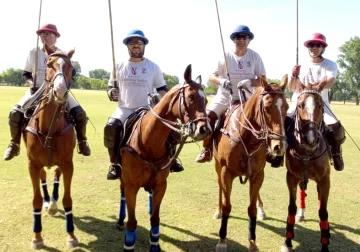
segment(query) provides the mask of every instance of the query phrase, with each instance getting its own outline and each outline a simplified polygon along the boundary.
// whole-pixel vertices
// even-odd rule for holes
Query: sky
[[[248,46],[261,55],[269,79],[281,79],[296,63],[296,49],[298,44],[299,64],[308,60],[308,53],[303,43],[310,38],[312,33],[319,32],[326,36],[328,45],[324,56],[336,62],[339,52],[338,48],[355,36],[360,36],[360,31],[357,20],[360,13],[360,0],[298,0],[298,35],[299,39],[297,43],[296,0],[217,0],[223,41],[226,52],[233,50],[233,43],[229,37],[233,29],[240,24],[247,25],[255,36]],[[193,80],[200,74],[205,84],[219,60],[223,58],[223,53],[215,0],[135,0],[129,1],[111,0],[111,7],[115,57],[116,62],[128,59],[127,47],[121,43],[130,29],[141,29],[149,40],[145,50],[145,56],[159,65],[163,73],[178,76],[182,80],[186,65],[192,64]],[[113,64],[108,0],[64,0],[58,1],[42,0],[40,24],[51,23],[56,25],[61,36],[57,41],[57,46],[65,51],[75,48],[74,60],[79,62],[82,75],[89,76],[89,70],[102,69],[111,72]],[[0,29],[2,35],[0,41],[0,73],[10,68],[23,69],[27,57],[31,49],[36,47],[37,39],[36,31],[39,23],[40,0],[2,0],[0,4]]]

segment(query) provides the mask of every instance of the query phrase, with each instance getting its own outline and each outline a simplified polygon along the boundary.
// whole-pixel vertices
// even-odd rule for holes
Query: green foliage
[[[217,92],[218,86],[209,81],[208,81],[204,89],[204,90],[207,96],[208,95],[215,95]]]
[[[174,86],[178,84],[179,84],[179,78],[176,76],[166,75],[168,74],[163,73],[163,76],[165,81],[168,88],[169,89],[170,89]]]
[[[10,68],[5,71],[1,73],[1,82],[3,82],[12,85],[20,86],[24,84],[24,81],[22,77],[22,73],[23,71],[19,69]]]
[[[359,105],[360,93],[360,38],[356,36],[352,38],[340,47],[339,49],[341,53],[338,55],[338,59],[337,61],[339,65],[344,71],[342,77],[347,84],[348,91],[351,91],[351,96],[355,97],[357,106]]]
[[[80,76],[81,74],[81,67],[78,61],[72,61],[72,64],[73,66],[76,71],[76,76]]]
[[[104,79],[109,79],[110,77],[110,73],[106,71],[103,69],[97,69],[89,71],[89,76],[90,78],[101,79],[99,80]]]

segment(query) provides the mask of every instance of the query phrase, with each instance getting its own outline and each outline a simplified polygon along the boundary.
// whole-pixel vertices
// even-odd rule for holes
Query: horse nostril
[[[280,149],[280,145],[276,145],[274,148],[274,150],[276,153],[280,152],[281,148]]]
[[[206,125],[202,125],[204,126],[201,126],[199,130],[200,132],[200,134],[204,134],[207,133],[208,129]]]

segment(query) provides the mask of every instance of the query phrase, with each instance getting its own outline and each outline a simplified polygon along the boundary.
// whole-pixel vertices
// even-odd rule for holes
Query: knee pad
[[[20,111],[16,109],[13,108],[10,112],[9,115],[9,125],[12,126],[17,126],[21,123],[22,123],[24,118],[24,114]]]
[[[108,148],[117,148],[120,143],[120,139],[122,138],[123,132],[123,126],[122,122],[118,119],[110,117],[108,120],[107,124],[105,125],[104,132],[104,146]]]
[[[81,106],[76,106],[70,110],[70,114],[72,118],[75,122],[75,124],[78,123],[87,122],[88,119],[86,113]]]
[[[338,141],[342,143],[345,141],[345,130],[340,121],[339,121],[334,124],[328,125],[328,129],[333,136],[335,141]]]

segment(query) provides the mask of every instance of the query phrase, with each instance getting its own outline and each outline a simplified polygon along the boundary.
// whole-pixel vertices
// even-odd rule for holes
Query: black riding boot
[[[123,137],[123,131],[124,133],[122,122],[118,119],[110,117],[107,123],[104,128],[104,145],[108,150],[110,161],[111,162],[107,176],[107,180],[115,180],[121,178],[121,157],[119,151],[120,146],[120,142]]]
[[[295,119],[292,117],[290,117],[286,116],[285,121],[285,125],[284,123],[285,128],[286,140],[288,145],[290,146],[294,144],[294,135],[295,123]],[[273,156],[269,154],[268,154],[266,158],[267,162],[268,162],[272,165],[270,166],[274,168],[282,167],[284,163],[284,156]]]
[[[76,133],[78,142],[78,153],[83,155],[86,156],[90,156],[91,152],[91,151],[87,142],[86,131],[86,126],[88,118],[87,117],[85,112],[82,108],[81,106],[76,106],[70,110],[70,114],[74,120]]]
[[[166,142],[167,148],[171,157],[175,155],[176,151],[176,145],[180,143],[180,138],[181,138],[180,134],[173,132],[171,132]],[[175,161],[170,167],[170,172],[180,172],[184,170],[183,166],[176,160]]]
[[[113,180],[120,179],[121,177],[121,169],[122,171],[121,162],[121,156],[116,154],[119,152],[113,148],[108,148],[108,152],[110,157],[111,166],[110,164],[109,170],[107,176],[107,180]]]
[[[334,168],[338,171],[342,171],[344,168],[344,161],[343,163],[341,144],[345,141],[346,137],[345,136],[345,131],[343,127],[340,122],[334,123],[336,124],[327,125],[328,132],[327,133],[327,138],[331,146],[331,150]]]
[[[11,160],[14,156],[18,156],[20,152],[20,144],[22,128],[22,125],[24,117],[23,113],[17,110],[13,109],[12,109],[9,114],[9,123],[10,127],[11,139],[10,143],[7,149],[4,154],[4,160],[9,161],[7,160]]]

